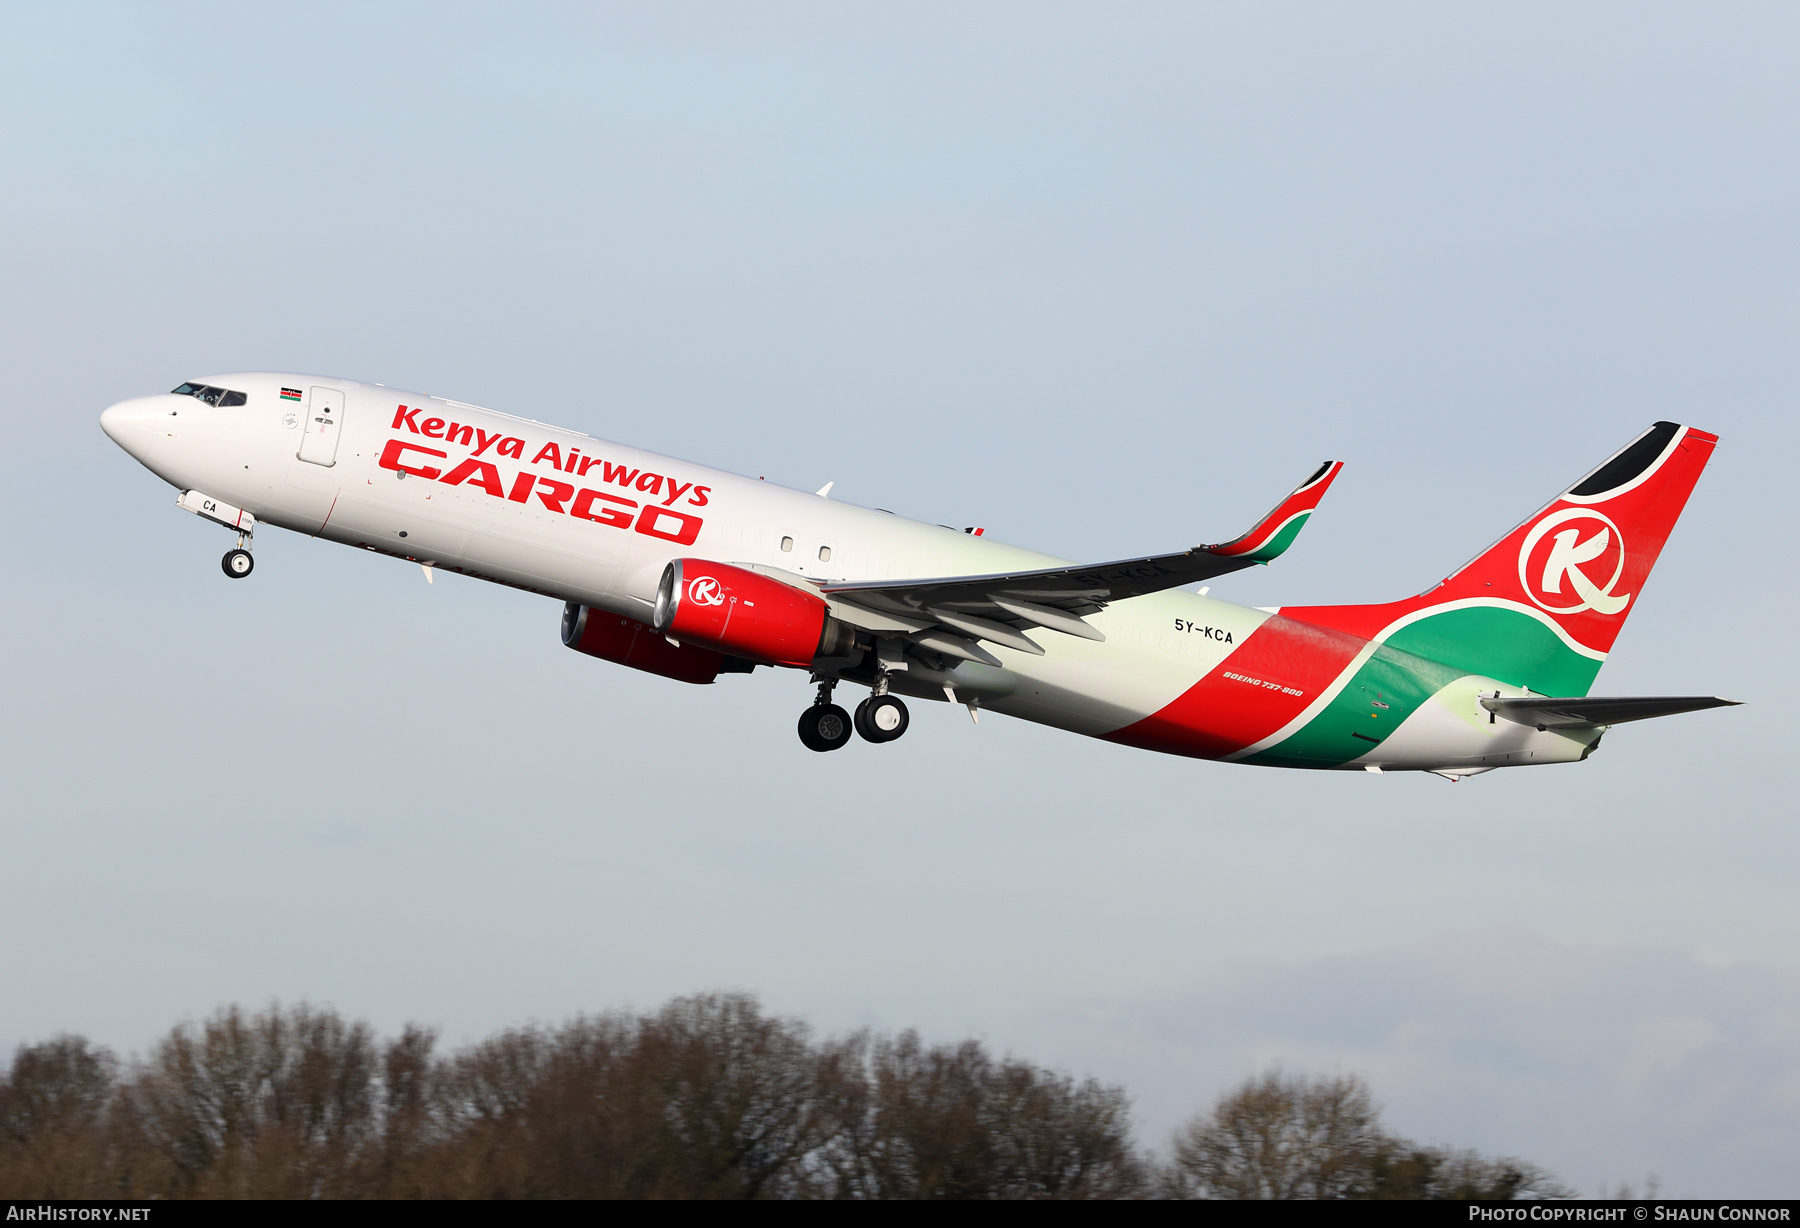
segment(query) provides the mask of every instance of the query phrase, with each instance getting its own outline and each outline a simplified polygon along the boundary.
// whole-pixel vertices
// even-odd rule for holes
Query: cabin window
[[[783,536],[780,541],[780,549],[784,552],[792,552],[794,543],[792,536]]]
[[[830,561],[832,552],[830,546],[819,546],[818,555],[819,561],[824,562]]]

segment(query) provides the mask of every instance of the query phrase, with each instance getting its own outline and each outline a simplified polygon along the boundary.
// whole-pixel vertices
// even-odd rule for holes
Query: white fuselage
[[[462,403],[360,382],[278,373],[209,376],[207,383],[246,392],[248,404],[224,408],[173,393],[121,402],[102,417],[112,439],[165,481],[246,509],[261,522],[646,621],[665,565],[681,555],[778,569],[816,580],[937,577],[1054,567],[1066,561],[953,529],[845,503]],[[1174,589],[1118,602],[1090,618],[1106,642],[1038,632],[1044,657],[996,647],[1004,670],[957,670],[957,696],[997,711],[1092,736],[1107,736],[1158,711],[1216,668],[1270,613]],[[1388,767],[1433,767],[1542,746],[1560,757],[1577,757],[1564,738],[1432,712],[1430,703],[1413,717],[1431,734],[1411,747],[1402,728],[1378,760]],[[326,455],[302,460],[309,413],[331,393],[341,394],[336,442]],[[576,490],[605,492],[588,507],[599,519],[570,515]],[[493,467],[455,485],[443,478],[471,458]],[[909,693],[943,699],[935,679],[914,677]]]

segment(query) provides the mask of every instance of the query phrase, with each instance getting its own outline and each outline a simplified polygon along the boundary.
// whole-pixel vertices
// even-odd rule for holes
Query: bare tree
[[[1575,1193],[1551,1175],[1531,1163],[1508,1157],[1484,1157],[1471,1150],[1423,1146],[1385,1135],[1371,1160],[1366,1176],[1352,1191],[1350,1197],[1373,1199],[1439,1199],[1462,1200],[1560,1199],[1573,1198]]]
[[[713,995],[677,999],[643,1022],[638,1039],[638,1061],[645,1065],[690,1188],[701,1196],[753,1197],[786,1193],[800,1162],[824,1141],[821,1117],[814,1102],[815,1063],[804,1024],[764,1016],[753,998],[741,994]]]
[[[891,1038],[853,1037],[828,1055],[833,1067],[829,1094],[835,1108],[834,1137],[820,1159],[832,1178],[834,1196],[866,1199],[992,1197],[994,1158],[984,1115],[982,1084],[988,1059],[977,1042],[926,1049],[914,1031]]]
[[[1145,1197],[1154,1192],[1220,1198],[1512,1198],[1569,1196],[1550,1176],[1523,1161],[1413,1143],[1382,1132],[1366,1085],[1356,1076],[1312,1079],[1273,1072],[1250,1079],[1176,1133],[1172,1162],[1156,1170],[1136,1150],[1125,1091],[991,1052],[977,1040],[929,1046],[914,1032],[814,1041],[804,1023],[767,1014],[747,994],[705,994],[676,999],[651,1014],[618,1012],[505,1031],[443,1057],[434,1032],[414,1026],[380,1044],[367,1025],[305,1004],[250,1013],[234,1006],[173,1030],[124,1071],[108,1052],[70,1035],[18,1050],[0,1081],[0,1197],[1085,1199]]]
[[[999,1196],[1008,1198],[1101,1199],[1138,1197],[1146,1190],[1146,1175],[1132,1138],[1129,1100],[1122,1088],[1103,1086],[1093,1079],[1078,1082],[1068,1076],[1010,1058],[995,1069],[989,1081],[990,1099],[995,1102],[1000,1166]]]
[[[1222,1098],[1209,1115],[1197,1116],[1177,1131],[1173,1144],[1172,1176],[1177,1190],[1214,1198],[1257,1199],[1337,1198],[1346,1196],[1363,1177],[1380,1141],[1375,1110],[1364,1082],[1356,1076],[1321,1077],[1286,1076],[1277,1069],[1251,1079]]]
[[[61,1198],[105,1196],[106,1151],[103,1130],[118,1070],[114,1055],[77,1036],[62,1035],[40,1045],[19,1047],[0,1089],[0,1189],[30,1197]]]
[[[406,1025],[400,1037],[384,1046],[381,1064],[380,1155],[363,1157],[362,1186],[372,1197],[409,1198],[425,1196],[426,1158],[441,1136],[434,1128],[433,1095],[437,1067],[432,1056],[437,1034],[414,1025]]]
[[[715,993],[675,1000],[653,1015],[580,1017],[555,1032],[527,1029],[503,1033],[446,1062],[439,1072],[433,1112],[439,1137],[426,1189],[454,1196],[543,1197],[771,1197],[797,1192],[804,1186],[804,1161],[825,1139],[815,1093],[816,1063],[804,1025],[763,1015],[753,998]]]
[[[1172,1159],[1164,1173],[1164,1185],[1173,1196],[1244,1199],[1470,1199],[1566,1198],[1574,1195],[1542,1169],[1518,1159],[1484,1157],[1472,1151],[1423,1146],[1384,1132],[1365,1081],[1355,1075],[1314,1078],[1287,1076],[1276,1070],[1251,1078],[1221,1098],[1210,1113],[1196,1116],[1175,1133]]]
[[[1129,1104],[1122,1090],[1074,1080],[1015,1059],[996,1062],[977,1041],[928,1048],[910,1030],[890,1039],[860,1034],[826,1047],[821,1054],[820,1097],[833,1129],[817,1158],[820,1193],[835,1197],[893,1199],[1102,1198],[1139,1196],[1146,1187],[1145,1171],[1130,1137]]]
[[[534,1187],[532,1168],[535,1152],[531,1128],[533,1096],[542,1083],[548,1040],[538,1029],[510,1029],[452,1057],[426,1072],[430,1082],[422,1120],[413,1137],[427,1146],[422,1192],[427,1197],[472,1198],[524,1198],[543,1195]]]
[[[376,1049],[368,1026],[304,1004],[290,1008],[272,1007],[251,1017],[235,1006],[220,1011],[200,1024],[174,1028],[121,1089],[117,1109],[124,1190],[133,1196],[154,1193],[233,1197],[336,1197],[357,1191],[357,1164],[376,1127]]]

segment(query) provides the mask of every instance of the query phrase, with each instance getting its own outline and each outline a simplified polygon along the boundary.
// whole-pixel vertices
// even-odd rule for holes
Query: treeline
[[[912,1032],[814,1039],[803,1023],[766,1015],[750,996],[717,994],[676,999],[654,1013],[581,1016],[559,1027],[510,1029],[463,1050],[439,1054],[434,1032],[413,1026],[387,1041],[331,1010],[302,1005],[248,1013],[235,1006],[172,1030],[145,1057],[128,1063],[74,1035],[18,1049],[0,1084],[0,1197],[21,1198],[1371,1198],[1561,1197],[1567,1192],[1534,1166],[1408,1143],[1383,1131],[1365,1085],[1356,1077],[1316,1080],[1271,1074],[1250,1081],[1178,1131],[1164,1160],[1135,1144],[1125,1091],[990,1053],[980,1042],[927,1046]]]

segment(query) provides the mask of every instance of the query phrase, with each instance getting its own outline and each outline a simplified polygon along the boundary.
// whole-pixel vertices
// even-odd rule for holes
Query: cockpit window
[[[210,405],[226,407],[242,406],[247,404],[247,395],[243,392],[227,390],[209,386],[187,382],[172,390],[173,395],[185,395],[192,396]]]
[[[226,390],[189,382],[181,385],[173,391],[173,395],[185,395],[192,396],[208,404],[216,406],[220,403],[220,399],[226,395]]]

